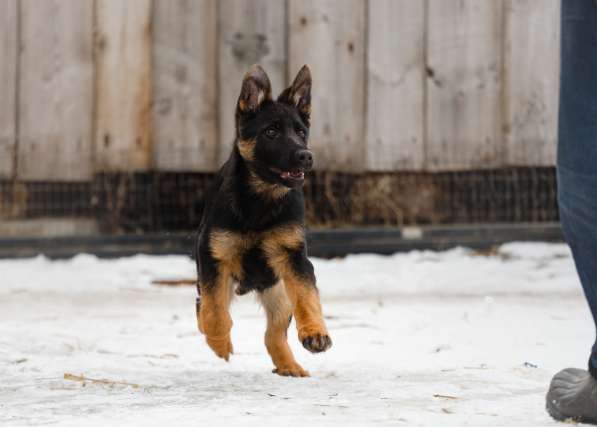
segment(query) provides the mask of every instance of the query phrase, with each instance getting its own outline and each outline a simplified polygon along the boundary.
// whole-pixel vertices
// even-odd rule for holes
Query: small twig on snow
[[[152,280],[151,284],[155,285],[172,286],[177,286],[196,285],[197,283],[197,279],[176,279],[174,280]]]
[[[133,388],[138,388],[141,387],[137,384],[125,382],[115,381],[110,380],[106,379],[97,379],[86,377],[83,375],[76,375],[68,373],[64,373],[64,379],[67,380],[76,381],[84,383],[88,382],[95,383],[111,385],[122,385],[129,386]]]
[[[435,394],[432,396],[436,398],[449,399],[454,400],[458,399],[458,397],[447,395]]]

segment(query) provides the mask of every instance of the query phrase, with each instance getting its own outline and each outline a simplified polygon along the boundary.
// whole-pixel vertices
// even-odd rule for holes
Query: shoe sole
[[[563,415],[550,400],[547,400],[546,409],[550,416],[556,420],[564,422],[568,421],[572,421],[576,423],[591,424],[597,424],[597,419],[595,419],[584,417],[572,417]]]

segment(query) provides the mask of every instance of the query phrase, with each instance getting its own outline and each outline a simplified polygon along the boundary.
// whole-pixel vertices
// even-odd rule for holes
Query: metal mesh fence
[[[558,220],[555,169],[550,167],[540,168],[525,167],[442,173],[376,173],[350,174],[330,172],[314,172],[307,179],[305,190],[308,223],[311,228],[331,228],[365,226],[395,226],[419,224],[452,224],[510,222],[539,222]],[[13,222],[56,218],[93,220],[99,232],[108,234],[161,232],[194,230],[200,221],[206,191],[214,179],[214,174],[190,173],[157,173],[146,173],[98,175],[89,183],[24,182],[0,181],[0,219],[6,224]]]
[[[459,172],[346,175],[322,173],[309,183],[307,193],[309,219],[312,224],[333,226],[354,224],[363,225],[393,225],[476,223],[499,222],[533,222],[554,221],[558,219],[555,168],[509,168],[492,170]]]

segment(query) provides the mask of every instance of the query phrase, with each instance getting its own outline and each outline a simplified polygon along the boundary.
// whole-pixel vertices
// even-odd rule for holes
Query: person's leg
[[[561,77],[558,162],[558,197],[562,227],[567,241],[571,248],[578,273],[597,327],[597,3],[593,0],[562,0]],[[589,370],[567,369],[555,375],[547,396],[547,409],[554,418],[562,420],[568,418],[597,423],[597,339],[589,361]]]
[[[567,241],[571,247],[579,275],[592,312],[597,324],[597,3],[593,0],[563,0],[562,9],[562,65],[558,157],[558,195],[560,207],[561,221]],[[597,379],[597,342],[591,359],[593,374]]]
[[[572,251],[578,274],[594,319],[597,326],[597,176],[582,176],[563,167],[559,167],[558,172],[559,197],[561,224],[567,241]],[[589,360],[589,371],[597,381],[597,338]],[[597,151],[597,138],[595,143]]]

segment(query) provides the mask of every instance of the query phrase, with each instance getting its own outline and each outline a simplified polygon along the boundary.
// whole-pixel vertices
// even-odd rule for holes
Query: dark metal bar
[[[558,242],[563,240],[559,223],[518,223],[516,224],[495,224],[390,228],[365,228],[326,230],[311,230],[308,234],[309,252],[311,256],[322,257],[334,257],[357,253],[366,253],[387,254],[412,250],[444,250],[452,247],[463,246],[478,249],[484,249],[511,241],[539,241]],[[106,258],[126,256],[140,253],[151,254],[179,254],[192,256],[193,251],[194,233],[164,233],[160,234],[128,235],[112,235],[83,237],[35,238],[0,238],[0,258],[30,257],[42,254],[50,258],[67,258],[79,253],[89,253]]]

